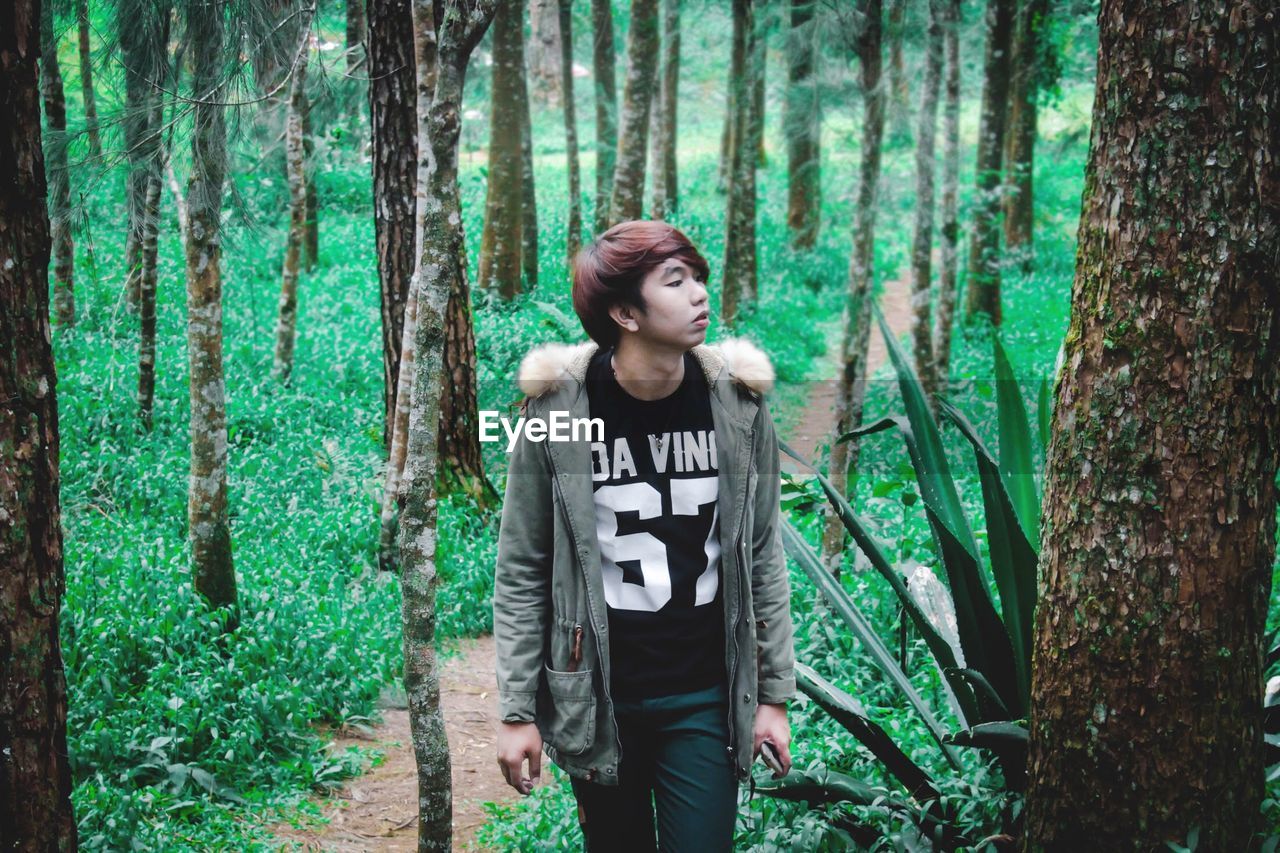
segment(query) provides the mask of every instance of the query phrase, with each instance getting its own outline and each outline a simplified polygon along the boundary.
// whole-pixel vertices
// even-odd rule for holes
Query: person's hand
[[[540,779],[540,769],[542,749],[542,740],[536,725],[532,723],[510,723],[504,722],[499,724],[497,735],[497,760],[506,782],[523,795],[528,795]],[[526,757],[529,765],[529,775],[525,776],[523,772]]]
[[[769,740],[776,749],[784,771],[781,775],[774,771],[773,778],[781,778],[790,772],[792,763],[789,747],[791,738],[786,706],[779,704],[759,704],[756,711],[753,733],[753,761],[760,755],[762,741]]]

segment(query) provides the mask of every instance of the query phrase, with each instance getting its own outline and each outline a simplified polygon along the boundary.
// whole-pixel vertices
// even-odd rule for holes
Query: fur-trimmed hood
[[[574,345],[553,343],[541,345],[530,351],[521,362],[518,373],[518,383],[522,392],[531,398],[538,398],[569,380],[584,383],[588,365],[599,346],[593,340]],[[713,345],[700,345],[693,348],[692,353],[698,361],[709,384],[714,382],[724,368],[732,380],[757,395],[767,394],[773,387],[775,371],[767,355],[753,343],[743,338],[730,338]]]

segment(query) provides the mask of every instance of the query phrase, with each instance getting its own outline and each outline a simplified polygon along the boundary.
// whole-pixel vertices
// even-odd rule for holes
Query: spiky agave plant
[[[820,590],[887,678],[902,691],[937,744],[942,757],[956,772],[961,768],[951,746],[982,747],[995,753],[1009,790],[1021,791],[1025,785],[1032,629],[1039,541],[1039,480],[1034,469],[1031,428],[1012,370],[998,339],[994,342],[1000,456],[991,453],[966,417],[947,400],[939,400],[941,414],[956,426],[972,448],[981,484],[987,527],[988,573],[945,457],[941,436],[915,372],[877,309],[875,314],[896,372],[905,414],[888,417],[840,437],[841,442],[896,427],[905,441],[947,584],[935,584],[931,594],[946,598],[956,620],[954,636],[947,636],[920,584],[908,586],[865,521],[821,473],[814,471],[832,507],[863,554],[894,590],[905,615],[924,640],[948,689],[962,731],[948,733],[840,582],[825,570],[819,557],[789,522],[783,525],[784,546]],[[770,796],[813,803],[846,803],[895,812],[915,823],[919,841],[947,848],[970,843],[940,797],[938,781],[905,754],[855,699],[802,664],[797,665],[797,685],[875,755],[904,790],[905,796],[886,796],[862,782],[829,770],[816,774],[794,771],[782,780],[761,782],[756,788]],[[834,827],[866,841],[867,825],[851,820]],[[1041,412],[1040,439],[1047,438],[1048,419]],[[993,577],[1000,605],[993,600],[987,576]],[[1041,409],[1048,403],[1047,382],[1041,385]],[[804,465],[805,461],[784,446],[783,450]]]

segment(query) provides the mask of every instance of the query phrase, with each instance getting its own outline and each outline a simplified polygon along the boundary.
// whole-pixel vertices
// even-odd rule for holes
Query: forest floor
[[[384,751],[385,760],[328,795],[313,798],[328,822],[300,828],[282,822],[268,828],[283,849],[348,853],[416,850],[417,833],[417,776],[407,709],[402,706],[382,709],[383,722],[368,733],[348,729],[325,732],[333,739],[333,751],[339,754],[352,745]],[[498,723],[494,639],[491,635],[458,640],[456,654],[442,660],[440,675],[441,703],[450,750],[453,803],[453,840],[458,851],[476,850],[475,833],[486,820],[483,802],[511,802],[519,795],[503,781],[496,762],[495,735]],[[835,396],[841,331],[837,327],[806,391],[804,410],[783,439],[804,458],[813,460],[820,445],[830,437],[835,424]],[[910,277],[904,269],[896,279],[885,282],[879,305],[891,330],[899,336],[911,328]],[[874,329],[869,342],[868,378],[887,360],[887,350],[881,336]],[[783,471],[797,472],[798,466],[784,454]],[[550,763],[543,755],[544,769]]]

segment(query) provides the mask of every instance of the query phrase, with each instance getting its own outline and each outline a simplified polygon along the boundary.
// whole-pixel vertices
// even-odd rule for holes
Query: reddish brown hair
[[[602,347],[615,346],[621,331],[608,312],[615,304],[627,304],[643,312],[645,307],[641,292],[642,281],[651,270],[673,257],[681,260],[706,281],[709,273],[708,263],[683,233],[664,221],[634,220],[616,224],[579,252],[574,261],[572,295],[574,308],[588,335]]]

